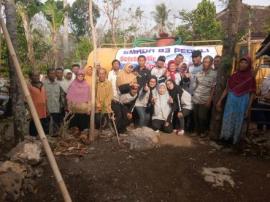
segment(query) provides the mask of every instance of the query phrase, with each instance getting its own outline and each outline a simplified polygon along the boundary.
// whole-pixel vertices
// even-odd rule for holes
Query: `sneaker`
[[[161,131],[157,130],[154,132],[158,133]]]
[[[181,130],[177,132],[177,135],[181,136],[184,135],[184,130]]]
[[[175,129],[174,128],[173,133],[177,133],[179,131]]]

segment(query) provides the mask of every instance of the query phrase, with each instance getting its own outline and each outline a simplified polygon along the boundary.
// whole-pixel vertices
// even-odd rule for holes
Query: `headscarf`
[[[85,75],[85,80],[88,84],[91,88],[92,82],[92,76],[93,70],[92,66],[88,65],[86,65],[84,69]]]
[[[124,67],[124,69],[119,71],[118,75],[117,76],[117,80],[116,82],[118,87],[125,84],[131,84],[129,83],[135,82],[136,84],[137,80],[136,75],[132,72],[128,73],[128,71],[127,71],[130,65],[133,65],[129,63],[127,63]]]
[[[167,83],[167,81],[169,81],[173,83],[174,87],[172,90],[168,89],[169,94],[173,99],[173,103],[175,111],[177,108],[177,110],[182,106],[179,106],[179,102],[181,102],[181,98],[183,91],[183,89],[181,87],[176,85],[175,81],[171,80],[173,79],[169,79],[165,82]],[[178,96],[179,94],[179,98],[178,100]]]
[[[229,90],[233,92],[236,96],[240,96],[250,92],[256,92],[256,83],[254,77],[252,73],[252,65],[251,58],[249,57],[244,57],[240,59],[240,63],[243,59],[244,60],[248,62],[248,67],[246,70],[242,71],[238,70],[229,78],[228,83]]]
[[[175,69],[175,71],[171,71],[170,68],[171,65],[176,63],[175,62],[174,60],[170,60],[168,63],[168,65],[167,72],[168,72],[171,79],[175,81],[176,77],[175,74],[177,73]]]
[[[72,75],[72,71],[69,69],[65,69],[63,73],[64,77],[62,83],[61,81],[60,85],[65,93],[67,93],[67,91],[73,80],[72,81],[72,77],[70,80],[68,80],[65,78],[68,73],[71,73]]]
[[[161,114],[163,119],[166,120],[167,120],[169,115],[170,115],[171,111],[171,107],[169,103],[168,102],[170,96],[169,95],[168,91],[166,90],[165,94],[161,95],[162,94],[157,93],[157,98],[155,102],[154,111],[154,116],[153,118],[155,118],[155,116],[158,116],[158,114]],[[165,83],[160,83],[158,87],[158,90],[161,86],[165,86],[165,89],[167,89]]]
[[[90,88],[86,81],[84,80],[80,81],[78,78],[79,75],[84,74],[84,72],[83,70],[79,70],[79,72],[78,72],[75,80],[73,81],[68,89],[67,94],[67,100],[74,103],[79,104],[84,103],[90,101]]]

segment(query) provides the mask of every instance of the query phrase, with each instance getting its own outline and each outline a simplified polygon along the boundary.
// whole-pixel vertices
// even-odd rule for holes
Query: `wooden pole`
[[[88,138],[90,141],[94,141],[95,131],[95,99],[96,81],[96,73],[97,55],[97,47],[96,34],[96,30],[94,25],[93,16],[93,4],[92,0],[89,0],[89,10],[90,26],[92,35],[93,47],[93,66],[92,81],[91,100],[91,111],[90,128]]]
[[[53,172],[57,182],[60,189],[65,202],[70,202],[72,201],[69,194],[64,181],[60,172],[54,156],[49,144],[46,136],[42,127],[41,123],[31,97],[26,83],[19,63],[12,43],[7,29],[4,20],[1,15],[0,19],[0,23],[3,31],[4,36],[6,40],[9,52],[13,61],[15,67],[16,73],[18,77],[24,94],[28,105],[35,124],[41,141]]]

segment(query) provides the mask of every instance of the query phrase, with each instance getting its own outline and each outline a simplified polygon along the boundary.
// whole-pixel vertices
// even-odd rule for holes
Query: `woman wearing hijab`
[[[179,86],[181,81],[181,77],[180,73],[177,72],[176,64],[174,60],[172,60],[168,62],[168,66],[166,74],[167,79],[169,79],[173,80],[176,84],[177,85]]]
[[[156,76],[150,76],[150,78],[148,82],[140,91],[137,99],[135,105],[135,109],[139,117],[139,127],[147,126],[150,120],[152,113],[153,109],[152,108],[152,102],[153,94],[156,94],[157,78]]]
[[[172,110],[173,99],[170,97],[166,87],[166,84],[165,83],[161,83],[158,87],[158,92],[154,98],[154,112],[152,118],[152,129],[158,132],[160,130],[166,133],[170,133],[173,131],[171,122]]]
[[[89,65],[84,68],[85,76],[85,80],[90,87],[91,87],[92,83],[92,74],[93,70],[92,66]]]
[[[70,122],[70,128],[73,127],[78,127],[79,130],[82,131],[85,129],[89,128],[89,116],[91,104],[90,95],[90,88],[85,79],[85,74],[83,70],[79,70],[76,76],[76,78],[71,84],[67,92],[67,99],[69,111],[70,111],[74,114],[75,114],[71,121]]]
[[[192,99],[190,94],[186,91],[180,87],[176,85],[174,81],[170,79],[166,81],[166,85],[170,96],[172,97],[173,101],[173,126],[176,130],[176,134],[179,135],[184,135],[185,121],[185,117],[186,117],[191,113],[192,107]]]
[[[67,91],[73,80],[72,79],[72,71],[69,69],[65,69],[63,73],[64,78],[63,79],[63,80],[60,84],[61,87],[66,94],[67,92]]]
[[[238,70],[228,79],[227,86],[217,104],[217,107],[220,111],[223,99],[227,96],[223,117],[222,127],[221,132],[220,139],[223,140],[228,141],[232,139],[233,143],[234,144],[238,143],[240,139],[241,130],[244,119],[248,114],[249,109],[252,103],[253,95],[256,91],[256,84],[255,79],[252,72],[252,65],[250,57],[244,57],[240,59],[239,66]]]
[[[135,74],[133,72],[133,68],[132,64],[128,63],[124,66],[124,69],[119,72],[117,76],[116,83],[117,86],[121,94],[125,94],[130,92],[130,86],[137,83],[137,78]]]

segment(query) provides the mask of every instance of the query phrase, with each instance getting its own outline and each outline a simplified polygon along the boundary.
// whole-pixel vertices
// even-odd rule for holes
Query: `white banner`
[[[217,54],[216,48],[213,46],[195,46],[177,45],[173,45],[175,46],[153,47],[143,47],[127,48],[121,49],[117,52],[116,57],[121,63],[123,67],[126,63],[130,63],[136,66],[137,64],[137,58],[139,55],[143,55],[147,58],[147,62],[146,66],[151,69],[155,64],[156,61],[158,57],[162,55],[166,57],[166,65],[170,60],[174,60],[177,54],[181,54],[184,56],[184,60],[188,65],[193,62],[192,61],[191,54],[194,50],[200,50],[202,53],[202,57],[209,55],[213,57],[215,57]]]

